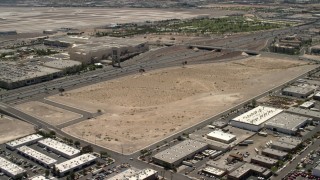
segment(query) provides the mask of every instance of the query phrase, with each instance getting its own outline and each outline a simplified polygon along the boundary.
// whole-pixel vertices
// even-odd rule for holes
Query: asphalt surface
[[[181,62],[190,58],[199,56],[202,53],[193,51],[188,54],[175,54],[168,57],[165,56],[159,60],[155,61],[151,59],[147,56],[143,57],[144,61],[133,64],[124,64],[122,68],[117,68],[109,67],[77,75],[70,76],[43,83],[4,92],[0,94],[0,105],[0,109],[8,114],[33,124],[41,128],[49,130],[54,130],[58,136],[76,140],[80,142],[82,146],[90,144],[96,152],[107,151],[116,161],[115,165],[123,163],[129,163],[133,166],[141,169],[149,167],[159,171],[159,175],[162,172],[166,172],[165,175],[168,179],[183,180],[188,178],[182,174],[172,173],[163,170],[162,168],[136,159],[140,155],[139,151],[129,155],[124,155],[118,152],[112,151],[94,144],[86,142],[85,140],[74,137],[61,131],[62,128],[70,125],[98,115],[97,112],[93,114],[85,111],[59,104],[51,101],[41,100],[46,96],[59,93],[58,88],[62,87],[67,90],[73,89],[99,82],[133,74],[138,73],[139,69],[143,68],[147,71],[149,70],[175,66],[181,66]],[[83,117],[60,125],[56,127],[18,110],[12,107],[13,104],[31,100],[40,100],[43,102],[52,105],[81,114]],[[266,95],[270,92],[281,88],[288,83],[304,77],[307,73],[304,73],[289,81],[280,86],[276,87],[257,96],[232,108],[220,113],[213,117],[205,120],[189,128],[185,129],[147,147],[146,148],[155,149],[158,145],[162,145],[166,142],[171,141],[184,133],[190,133],[199,128],[201,128],[227,114],[234,110],[241,108],[253,99],[257,99]],[[302,30],[308,28],[312,25],[307,25],[294,28],[278,30],[271,32],[257,33],[257,34],[245,36],[226,44],[232,50],[240,49],[236,48],[232,49],[234,47],[256,41],[258,37],[267,39],[276,35]],[[235,60],[236,59],[223,59],[215,62]],[[289,166],[283,170],[283,174],[287,173]],[[320,142],[318,140],[315,144],[319,146]],[[281,177],[282,170],[278,177]],[[206,45],[210,45],[209,41]],[[195,63],[202,63],[200,62],[192,62]],[[128,159],[133,158],[133,160]]]
[[[290,163],[282,170],[281,171],[278,175],[278,176],[271,178],[275,180],[284,178],[290,171],[295,169],[298,164],[300,163],[301,159],[305,158],[312,150],[315,150],[319,148],[320,144],[320,140],[318,138],[313,144],[306,149],[303,153],[299,155]]]

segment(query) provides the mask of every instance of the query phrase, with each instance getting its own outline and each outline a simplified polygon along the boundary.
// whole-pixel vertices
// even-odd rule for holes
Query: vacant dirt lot
[[[63,27],[82,28],[91,28],[95,26],[102,26],[109,25],[112,23],[126,23],[165,20],[176,18],[180,19],[191,18],[199,16],[205,16],[207,15],[215,17],[236,13],[238,11],[210,10],[203,10],[189,9],[185,10],[177,9],[160,9],[128,8],[61,8],[39,7],[14,7],[10,8],[6,7],[0,7],[0,28],[2,31],[9,30],[17,30],[17,32],[41,32],[46,29],[58,29]]]
[[[56,125],[70,121],[81,117],[81,115],[56,107],[43,103],[35,101],[30,101],[32,102],[28,102],[21,104],[17,105],[16,108],[17,108],[28,114],[36,117],[50,124],[55,125]]]
[[[17,138],[25,136],[31,134],[35,132],[33,125],[27,123],[16,119],[11,118],[11,117],[4,116],[1,118],[0,116],[0,144],[4,143]]]
[[[121,78],[110,81],[97,84],[66,92],[64,96],[57,95],[50,97],[50,99],[94,112],[98,109],[102,110],[104,114],[96,118],[73,125],[64,129],[64,131],[71,134],[96,143],[111,149],[119,151],[123,148],[123,153],[129,153],[135,151],[178,131],[193,125],[201,121],[233,106],[249,98],[259,94],[287,81],[308,70],[314,67],[303,62],[280,59],[274,59],[258,57],[232,62],[227,62],[189,66],[185,68],[179,67],[159,70]]]

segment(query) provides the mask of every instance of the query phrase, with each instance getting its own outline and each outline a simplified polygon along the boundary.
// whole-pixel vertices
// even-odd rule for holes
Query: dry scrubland
[[[10,8],[6,7],[0,7],[0,30],[16,30],[19,32],[41,32],[45,29],[57,29],[61,27],[86,28],[91,28],[94,26],[104,26],[113,23],[126,23],[150,21],[156,21],[177,18],[181,19],[192,18],[199,16],[204,16],[206,15],[216,17],[237,13],[237,11],[211,10],[204,10],[190,9],[186,10],[176,9],[155,9],[133,8],[60,8],[38,7],[14,7]]]
[[[21,137],[31,134],[35,132],[33,125],[27,123],[20,120],[14,119],[10,117],[4,116],[1,118],[0,119],[0,144],[4,143],[11,140]]]
[[[17,105],[16,108],[17,108],[26,113],[32,116],[34,116],[50,124],[55,125],[61,124],[70,121],[81,117],[81,115],[56,107],[43,103],[35,101],[30,101],[32,102],[29,102]]]
[[[49,98],[56,101],[74,106],[94,112],[98,109],[102,110],[104,114],[96,118],[89,120],[64,128],[63,131],[114,150],[120,151],[123,146],[123,153],[128,153],[138,150],[167,136],[188,127],[231,107],[247,99],[259,94],[287,81],[298,75],[315,67],[314,65],[308,65],[304,62],[294,61],[283,59],[274,59],[258,57],[254,57],[243,60],[228,62],[188,66],[186,68],[178,67],[159,70],[121,78],[110,81],[97,84],[66,92],[64,96],[55,95]]]

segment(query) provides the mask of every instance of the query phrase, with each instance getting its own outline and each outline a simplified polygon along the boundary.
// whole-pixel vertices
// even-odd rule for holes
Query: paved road
[[[276,180],[284,178],[289,172],[290,174],[290,171],[295,169],[298,164],[301,160],[302,159],[306,157],[312,150],[315,150],[319,148],[320,144],[320,140],[318,139],[313,143],[315,144],[313,144],[305,150],[302,154],[298,156],[279,173],[277,177],[273,177],[272,179]]]

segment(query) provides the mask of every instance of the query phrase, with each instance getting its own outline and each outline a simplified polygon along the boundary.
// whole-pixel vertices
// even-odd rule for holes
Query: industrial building
[[[271,147],[273,149],[274,149],[282,151],[289,152],[295,149],[297,147],[291,144],[288,144],[283,142],[275,141],[277,142],[272,142]]]
[[[80,150],[79,150],[75,148],[60,142],[50,138],[46,138],[48,139],[44,139],[38,142],[39,146],[47,148],[47,149],[52,151],[57,154],[61,155],[66,158],[72,158],[80,154]]]
[[[320,177],[320,164],[318,164],[312,171],[312,175],[318,177]]]
[[[140,170],[132,168],[130,168],[108,179],[109,180],[157,180],[158,178],[158,172],[152,169],[146,169]]]
[[[236,140],[236,136],[232,134],[226,133],[220,130],[217,130],[213,131],[211,133],[207,134],[207,138],[210,139],[225,143],[229,144],[230,143]]]
[[[25,86],[42,82],[51,80],[55,78],[62,77],[63,73],[61,70],[50,68],[38,65],[26,64],[20,64],[13,62],[0,62],[0,88],[11,89],[17,88]]]
[[[286,113],[280,113],[272,118],[267,122],[265,123],[265,127],[274,131],[275,131],[291,135],[295,135],[299,129],[299,128],[303,127],[313,119],[302,116]]]
[[[188,159],[194,156],[195,154],[207,149],[208,145],[208,144],[202,142],[191,140],[185,140],[180,143],[165,150],[153,156],[153,161],[157,164],[161,165],[165,167],[170,167],[170,168],[174,167],[178,165],[183,161]]]
[[[315,93],[315,95],[313,97],[314,100],[320,101],[320,92],[319,92]]]
[[[288,96],[296,97],[298,98],[302,98],[304,99],[308,97],[312,94],[314,93],[314,89],[309,87],[290,86],[288,87],[287,87],[282,90],[282,94]]]
[[[52,166],[58,161],[48,156],[33,149],[27,146],[23,146],[18,148],[17,149],[18,153],[22,154],[23,156],[27,157],[40,164],[48,168],[52,167]]]
[[[267,149],[262,150],[262,155],[272,158],[280,160],[286,159],[284,158],[286,157],[288,153],[283,151],[278,150],[269,148],[265,148]]]
[[[295,147],[299,146],[302,142],[302,140],[298,138],[292,137],[282,137],[278,139],[278,142],[282,142],[288,144],[294,145]]]
[[[206,164],[207,166],[214,167],[214,168],[223,170],[228,172],[232,171],[235,167],[231,165],[229,165],[222,163],[216,162],[218,161],[209,160]]]
[[[6,147],[11,150],[15,150],[17,148],[22,146],[29,145],[33,144],[42,139],[43,139],[43,136],[42,136],[38,134],[33,134],[31,135],[17,139],[6,143]]]
[[[214,121],[212,124],[212,126],[214,126],[221,129],[227,126],[229,124],[225,121]]]
[[[307,109],[313,108],[315,106],[315,102],[313,101],[308,101],[303,103],[298,107],[302,108]]]
[[[207,174],[214,175],[216,177],[223,177],[227,172],[224,170],[219,169],[212,167],[208,166],[206,167],[201,171]]]
[[[58,164],[55,165],[55,169],[58,175],[58,176],[62,177],[68,174],[68,173],[80,170],[85,167],[91,164],[95,163],[95,162],[97,158],[96,156],[89,154],[82,154],[82,155],[66,161],[62,163]]]
[[[307,109],[298,108],[294,107],[290,107],[290,108],[285,111],[292,114],[294,114],[299,115],[307,117],[312,118],[313,121],[320,121],[320,113],[319,111],[315,111]]]
[[[267,170],[266,168],[262,167],[252,164],[248,163],[244,163],[244,164],[240,166],[240,167],[228,174],[228,180],[241,180],[246,179],[252,175],[260,176],[266,178],[270,177],[272,175],[271,171]]]
[[[4,173],[5,174],[10,177],[14,178],[21,177],[26,173],[26,170],[25,170],[17,165],[1,157],[0,158],[0,172]]]
[[[53,177],[46,177],[42,175],[37,175],[39,176],[35,176],[28,179],[33,180],[59,180],[57,178]]]
[[[230,122],[232,126],[252,131],[258,131],[263,128],[265,122],[269,120],[271,118],[283,111],[284,110],[269,107],[263,106],[259,106],[255,108],[231,120],[231,122]]]
[[[257,155],[251,158],[251,163],[256,164],[263,167],[267,168],[271,168],[271,167],[275,166],[278,161],[278,160],[263,156],[259,155]]]

